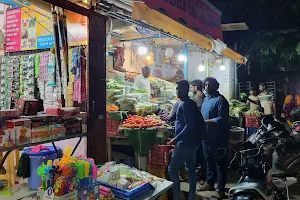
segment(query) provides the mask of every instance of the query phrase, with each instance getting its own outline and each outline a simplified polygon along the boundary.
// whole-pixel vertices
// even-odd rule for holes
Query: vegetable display
[[[137,102],[135,98],[130,98],[127,97],[123,98],[118,101],[120,109],[120,110],[125,111],[129,111],[134,112],[135,110],[135,106],[137,103]]]
[[[158,108],[157,104],[151,103],[140,103],[136,105],[136,109],[137,115],[142,116],[150,115],[154,113],[158,110]]]
[[[263,113],[262,113],[258,110],[250,110],[246,112],[245,111],[245,116],[251,116],[262,117]]]
[[[120,84],[116,81],[109,79],[107,79],[106,82],[106,88],[109,89],[124,89],[124,85]]]
[[[119,107],[117,106],[106,106],[106,111],[109,112],[118,111],[119,109]]]
[[[241,102],[237,100],[233,99],[231,100],[230,101],[230,106],[229,110],[230,112],[230,116],[235,118],[239,118],[244,116],[244,112],[248,111],[249,110],[247,106]]]
[[[136,115],[129,115],[129,117],[123,122],[122,127],[125,128],[148,128],[155,127],[163,125],[164,122],[163,121],[159,119],[159,117],[153,115],[145,117],[143,117]]]
[[[161,110],[158,115],[159,116],[161,120],[166,121],[170,120],[169,119],[170,112],[167,110]]]

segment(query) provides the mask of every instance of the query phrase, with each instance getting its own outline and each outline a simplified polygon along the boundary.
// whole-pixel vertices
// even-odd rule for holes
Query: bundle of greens
[[[248,111],[248,107],[246,105],[239,101],[234,99],[233,99],[231,100],[230,101],[230,106],[229,110],[230,112],[230,116],[234,118],[239,118],[244,116],[244,113]]]

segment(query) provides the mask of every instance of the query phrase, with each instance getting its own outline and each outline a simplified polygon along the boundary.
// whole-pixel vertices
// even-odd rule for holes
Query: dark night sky
[[[230,46],[236,40],[251,40],[252,35],[260,31],[264,30],[287,29],[294,29],[300,27],[300,0],[210,0],[210,2],[218,8],[222,13],[222,23],[246,22],[250,30],[248,31],[224,32],[225,43],[226,41]]]

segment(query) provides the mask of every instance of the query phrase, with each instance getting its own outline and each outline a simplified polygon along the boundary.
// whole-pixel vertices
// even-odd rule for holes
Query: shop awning
[[[192,43],[197,45],[209,51],[213,51],[213,40],[206,37],[188,28],[174,20],[163,14],[159,12],[148,7],[146,4],[138,2],[133,3],[132,18],[134,20],[141,21],[145,21],[149,24],[155,27],[164,31],[165,32]],[[242,56],[230,49],[226,47],[222,52],[223,55],[229,58],[234,60],[238,63],[242,64],[246,64],[246,59]]]

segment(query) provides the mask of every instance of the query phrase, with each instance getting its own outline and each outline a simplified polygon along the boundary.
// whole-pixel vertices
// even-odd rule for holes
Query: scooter
[[[273,118],[267,117],[262,120],[262,125],[241,147],[238,153],[235,154],[235,159],[240,158],[240,167],[238,171],[240,173],[241,177],[236,186],[230,189],[228,194],[230,200],[255,200],[259,199],[264,200],[272,200],[270,199],[282,200],[289,199],[288,192],[288,188],[286,184],[286,177],[296,176],[298,172],[285,172],[277,174],[271,174],[268,179],[267,175],[271,167],[266,158],[270,156],[274,150],[278,153],[287,152],[286,149],[293,147],[293,152],[296,152],[300,145],[299,143],[296,143],[295,139],[290,136],[290,132],[279,122]],[[278,189],[273,182],[273,178],[279,178],[285,180],[286,190],[286,194]],[[287,169],[295,169],[299,166],[292,163],[297,163],[300,158],[296,156],[292,158],[294,162],[289,162]]]

